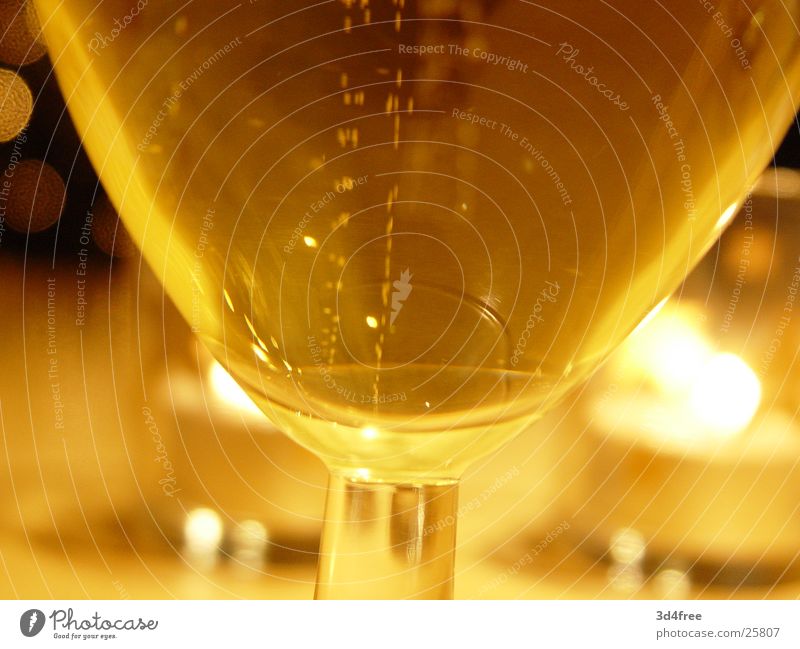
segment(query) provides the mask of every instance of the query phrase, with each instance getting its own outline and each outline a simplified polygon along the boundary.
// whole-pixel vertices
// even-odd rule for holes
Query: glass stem
[[[453,577],[456,531],[457,481],[440,481],[430,484],[414,482],[375,482],[333,472],[329,482],[315,595],[315,599],[451,599],[453,595]]]

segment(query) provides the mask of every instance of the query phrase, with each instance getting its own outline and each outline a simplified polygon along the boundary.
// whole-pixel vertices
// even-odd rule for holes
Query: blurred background
[[[0,2],[0,281],[2,371],[0,380],[0,595],[5,598],[311,598],[327,473],[318,460],[276,431],[195,339],[139,256],[107,200],[72,127],[38,34],[36,19],[23,0]],[[800,428],[797,420],[800,397],[800,171],[800,134],[796,124],[770,168],[750,193],[734,223],[675,295],[657,310],[595,376],[538,425],[471,469],[461,491],[455,592],[458,598],[751,598],[800,596]]]

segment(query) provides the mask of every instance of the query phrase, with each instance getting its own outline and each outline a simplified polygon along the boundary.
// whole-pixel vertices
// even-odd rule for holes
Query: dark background
[[[791,167],[796,168],[800,168],[800,124],[799,126],[797,117],[783,144],[780,148],[775,158],[775,164],[779,166]]]

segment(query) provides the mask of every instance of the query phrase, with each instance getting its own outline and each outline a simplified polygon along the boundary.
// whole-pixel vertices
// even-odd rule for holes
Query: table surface
[[[292,563],[273,561],[258,569],[246,568],[225,559],[212,569],[200,569],[169,548],[152,548],[140,551],[93,543],[70,545],[56,541],[29,543],[22,535],[0,533],[0,596],[7,599],[311,599],[316,565],[311,555],[306,561]],[[456,599],[605,599],[622,598],[657,599],[661,595],[654,586],[647,584],[635,593],[617,591],[607,583],[608,565],[565,544],[539,555],[525,567],[514,567],[530,545],[521,540],[493,554],[485,547],[461,548],[456,565]],[[740,587],[736,589],[694,587],[689,596],[716,599],[768,598],[795,599],[800,595],[800,584],[788,583],[774,588]]]

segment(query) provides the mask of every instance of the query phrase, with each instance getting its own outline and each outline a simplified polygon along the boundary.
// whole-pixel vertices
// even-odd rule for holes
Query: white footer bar
[[[800,647],[800,601],[557,601],[354,602],[220,601],[124,601],[0,601],[0,647],[93,646],[151,648],[225,645],[226,649],[242,649],[246,647],[303,647],[393,649],[436,647],[526,647],[561,646],[568,642],[572,646],[629,647],[711,646],[726,647]]]

